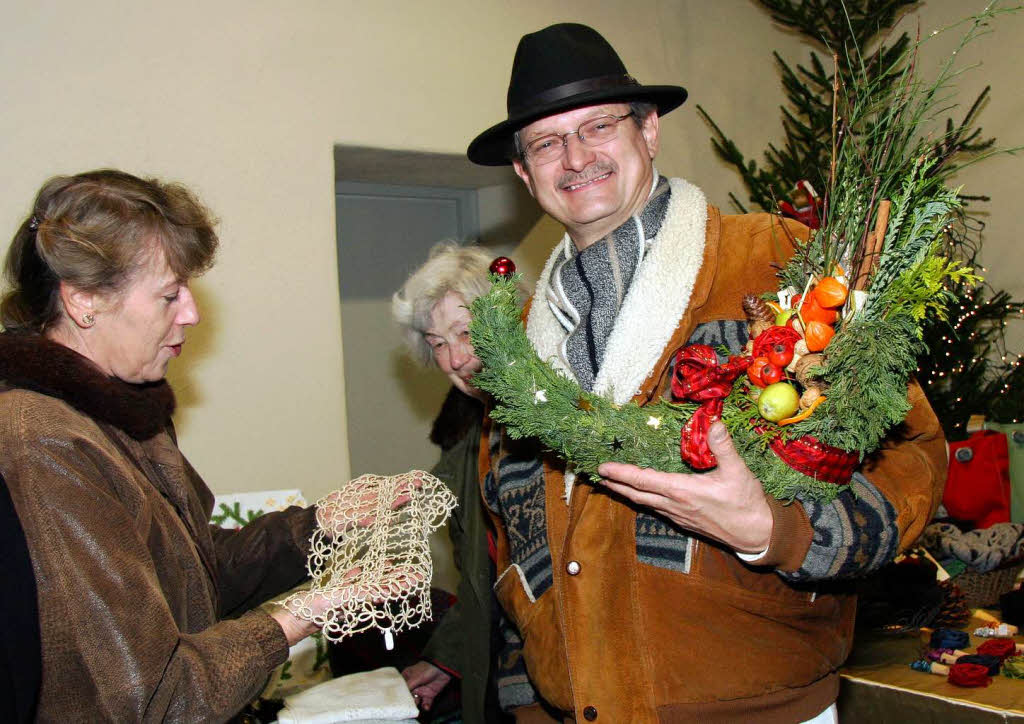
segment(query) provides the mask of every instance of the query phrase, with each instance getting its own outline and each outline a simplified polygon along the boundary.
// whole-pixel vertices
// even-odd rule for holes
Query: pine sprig
[[[535,438],[584,472],[595,473],[599,464],[608,461],[627,462],[670,472],[693,472],[680,459],[679,436],[682,427],[697,405],[660,402],[642,407],[635,404],[617,405],[604,397],[582,390],[576,382],[559,373],[549,364],[540,360],[525,334],[516,304],[516,279],[492,277],[492,289],[472,302],[470,332],[476,356],[482,361],[483,369],[474,379],[474,385],[494,396],[496,403],[491,418],[505,425],[507,433],[514,438]]]
[[[632,402],[620,406],[601,396],[585,391],[538,357],[524,331],[516,304],[516,278],[492,277],[492,290],[472,302],[470,331],[475,353],[484,367],[473,379],[475,385],[496,398],[491,418],[505,425],[510,438],[534,438],[582,472],[595,473],[599,464],[608,461],[624,462],[669,472],[694,472],[680,457],[680,430],[698,406],[661,401],[641,407]],[[815,480],[789,468],[766,450],[771,437],[757,434],[752,424],[757,409],[737,386],[726,401],[723,419],[747,465],[762,482],[766,493],[787,501],[799,493],[827,501],[841,490],[836,485]]]
[[[977,284],[981,279],[969,268],[962,266],[961,262],[938,256],[926,256],[894,281],[886,291],[889,303],[886,315],[907,315],[919,324],[930,318],[940,320],[947,319],[949,310],[957,299],[950,290],[950,286],[962,284]],[[923,337],[923,329],[917,328],[917,334]]]

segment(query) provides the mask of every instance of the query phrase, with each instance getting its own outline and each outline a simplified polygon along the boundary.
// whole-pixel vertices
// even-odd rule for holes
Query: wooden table
[[[908,665],[920,657],[928,642],[928,634],[913,634],[896,636],[858,635],[852,654],[841,672],[841,685],[838,707],[840,724],[901,724],[927,722],[950,724],[957,722],[1024,722],[1024,680],[1010,679],[1001,675],[995,676],[987,688],[963,688],[948,683],[945,677],[914,671]],[[969,650],[972,654],[985,639],[972,636]],[[972,620],[971,631],[982,623]],[[1016,636],[1014,640],[1024,644],[1024,637]]]

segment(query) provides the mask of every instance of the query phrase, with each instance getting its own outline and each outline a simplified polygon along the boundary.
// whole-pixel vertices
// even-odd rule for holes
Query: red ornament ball
[[[493,260],[489,267],[489,271],[494,274],[506,277],[515,273],[516,267],[513,261],[507,257],[501,256]]]

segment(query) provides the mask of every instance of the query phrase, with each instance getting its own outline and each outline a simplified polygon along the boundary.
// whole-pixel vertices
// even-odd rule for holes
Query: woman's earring
[[[85,313],[82,318],[82,323],[88,327],[93,325],[95,321],[95,316],[91,313]]]

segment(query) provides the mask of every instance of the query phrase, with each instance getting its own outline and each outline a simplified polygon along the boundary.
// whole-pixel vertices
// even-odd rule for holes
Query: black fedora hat
[[[467,156],[474,163],[491,166],[509,164],[514,154],[513,134],[521,128],[543,117],[574,108],[610,101],[642,101],[656,104],[660,116],[674,109],[686,100],[688,91],[678,86],[643,86],[630,75],[612,46],[592,28],[580,24],[564,23],[554,25],[522,37],[516,50],[507,96],[508,119],[482,132],[468,147]]]

